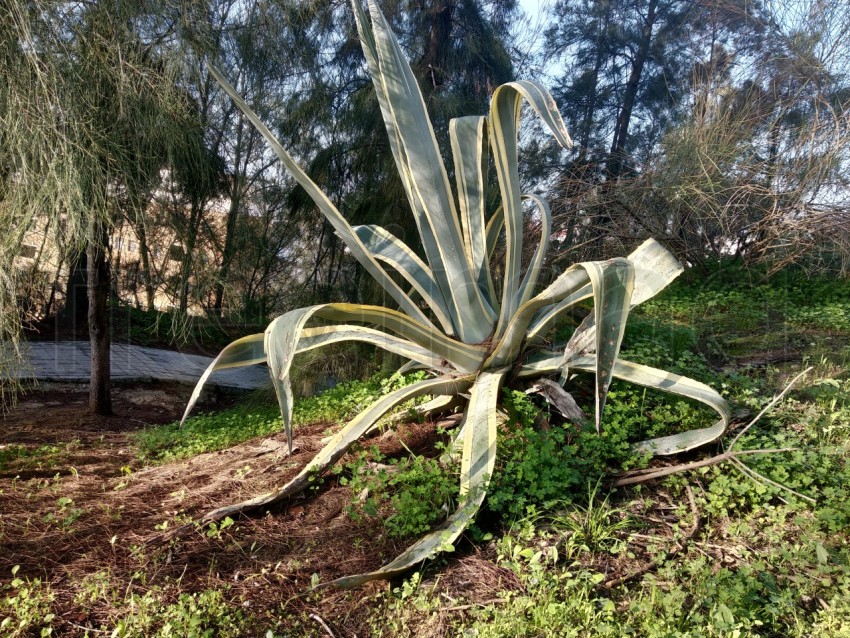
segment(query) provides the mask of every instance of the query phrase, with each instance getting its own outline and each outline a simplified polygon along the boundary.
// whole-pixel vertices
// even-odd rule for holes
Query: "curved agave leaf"
[[[499,237],[504,229],[505,220],[504,217],[504,208],[501,204],[493,214],[487,223],[486,230],[486,243],[488,260],[492,258],[498,243]]]
[[[631,303],[632,308],[655,296],[677,277],[683,270],[682,266],[671,253],[653,239],[647,239],[627,257],[635,266],[635,280]],[[556,304],[539,311],[529,325],[526,337],[528,341],[545,336],[549,332],[560,315],[569,310],[576,304],[591,296],[591,286],[588,286]],[[582,342],[583,347],[591,346],[594,341],[592,337]],[[590,318],[589,323],[593,323],[594,319]]]
[[[523,199],[529,199],[536,205],[540,214],[541,237],[518,291],[519,297],[518,307],[530,299],[538,280],[544,259],[549,247],[552,221],[551,209],[544,199],[535,195],[523,195]]]
[[[461,462],[460,504],[458,508],[440,528],[423,537],[390,563],[372,572],[338,579],[327,584],[342,587],[353,587],[375,579],[388,579],[403,573],[417,564],[431,557],[437,552],[449,549],[477,513],[485,497],[487,484],[495,466],[497,441],[497,405],[499,389],[506,371],[481,372],[472,387],[470,402],[464,417],[464,444]]]
[[[430,400],[405,412],[396,415],[396,422],[401,421],[412,412],[419,418],[430,416],[444,411],[459,404],[461,398],[457,395],[439,395],[434,397]],[[382,426],[380,422],[375,422],[372,427],[367,430],[365,435],[371,434]]]
[[[358,341],[374,345],[386,351],[402,356],[428,368],[447,374],[453,372],[438,355],[407,340],[368,327],[347,325],[337,325],[303,329],[297,346],[296,355],[335,343],[346,341]]]
[[[424,349],[444,358],[458,369],[465,372],[471,372],[479,367],[484,355],[483,348],[455,341],[437,331],[429,328],[399,312],[375,306],[335,303],[301,308],[288,312],[272,321],[265,333],[265,347],[270,372],[278,400],[286,434],[291,450],[292,440],[291,426],[293,403],[289,371],[307,320],[315,317],[334,321],[374,323],[399,334]]]
[[[522,81],[508,83],[497,88],[492,96],[490,118],[493,155],[501,193],[507,243],[500,315],[495,335],[501,336],[520,304],[520,298],[518,294],[523,241],[523,218],[518,168],[517,138],[521,103],[523,98],[529,103],[563,147],[572,148],[572,142],[555,103],[548,91],[535,82]],[[532,289],[536,283],[536,277],[530,284]]]
[[[613,368],[619,352],[629,311],[634,282],[634,267],[630,261],[623,259],[616,259],[605,263],[591,262],[584,265],[590,277],[594,294],[594,315],[598,329],[596,333],[596,364],[595,421],[597,432],[600,431],[602,415],[613,373]]]
[[[640,442],[634,446],[637,451],[657,455],[670,455],[686,451],[716,441],[728,428],[731,413],[728,403],[714,390],[708,386],[692,379],[659,369],[619,359],[614,365],[613,376],[626,381],[698,401],[710,407],[720,415],[720,420],[713,426]],[[520,378],[554,373],[561,369],[562,355],[558,353],[542,354],[523,366],[519,374]],[[596,365],[595,356],[584,356],[571,360],[570,369],[594,372]]]
[[[296,355],[319,347],[343,341],[360,341],[369,343],[388,351],[413,360],[414,364],[445,373],[451,371],[436,354],[409,341],[364,326],[329,326],[325,327],[303,329],[296,350]],[[212,373],[217,370],[261,364],[267,361],[264,342],[266,334],[260,333],[241,338],[226,346],[207,368],[197,382],[180,422],[181,427],[196,403],[204,386]]]
[[[353,228],[365,246],[375,257],[391,266],[405,278],[421,296],[434,313],[446,334],[454,335],[454,328],[439,287],[434,279],[431,269],[406,245],[393,235],[381,227],[373,225],[361,225]]]
[[[448,177],[425,105],[414,75],[383,15],[374,3],[370,1],[371,27],[357,0],[353,0],[358,29],[366,58],[375,84],[386,126],[390,132],[391,148],[418,227],[427,259],[445,300],[457,333],[462,341],[470,343],[483,341],[490,334],[492,319],[477,284],[472,279],[465,252],[457,211]]]
[[[225,347],[206,369],[196,384],[180,422],[180,428],[184,425],[186,419],[196,403],[206,382],[214,371],[224,369],[264,363],[266,359],[264,348],[264,333],[259,333],[238,339]]]
[[[541,241],[536,250],[530,266],[523,279],[520,290],[520,306],[529,299],[539,278],[540,271],[551,237],[551,211],[547,202],[543,199],[535,195],[523,194],[521,200],[531,200],[535,202],[541,215]],[[505,227],[504,207],[500,205],[496,210],[487,223],[485,233],[486,254],[488,261],[492,259],[501,234]],[[494,299],[496,297],[491,275],[490,280],[491,293]]]
[[[488,167],[488,145],[487,118],[483,116],[469,116],[452,119],[449,126],[449,132],[454,160],[465,252],[474,278],[488,303],[487,312],[494,321],[496,317],[493,306],[496,302],[487,249],[485,229],[486,194]]]
[[[656,295],[668,285],[683,271],[683,267],[669,252],[653,239],[647,239],[627,258],[633,263],[635,270],[634,292],[631,299],[631,307],[633,308]],[[564,358],[565,362],[575,355],[585,352],[593,352],[595,340],[595,331],[596,321],[594,315],[588,315],[571,337],[565,349]]]
[[[456,394],[465,390],[471,386],[474,380],[473,375],[452,378],[446,377],[424,380],[402,388],[384,396],[363,411],[332,437],[323,449],[291,480],[281,487],[251,499],[211,511],[201,519],[202,524],[221,520],[226,517],[266,507],[298,494],[308,487],[313,476],[323,471],[343,456],[350,447],[382,417],[395,407],[413,398],[424,395]]]
[[[460,372],[471,372],[479,369],[486,353],[484,346],[464,343],[453,339],[434,329],[428,327],[400,312],[383,307],[343,303],[323,304],[315,313],[314,317],[334,321],[374,324],[391,331],[430,351],[443,358]]]
[[[584,301],[593,297],[592,284],[588,283],[583,286],[557,303],[549,306],[539,311],[531,322],[526,332],[526,341],[531,342],[547,335],[561,315],[575,308],[576,305]]]
[[[214,66],[207,64],[209,71],[251,122],[263,136],[296,180],[305,190],[357,260],[364,268],[390,295],[406,313],[426,325],[431,325],[429,321],[418,307],[379,264],[366,248],[348,223],[326,195],[294,160],[257,115],[253,111],[221,73]]]
[[[654,239],[650,238],[646,240],[627,257],[635,264],[635,283],[631,303],[633,307],[642,303],[655,296],[665,288],[683,272],[684,268],[670,252]]]

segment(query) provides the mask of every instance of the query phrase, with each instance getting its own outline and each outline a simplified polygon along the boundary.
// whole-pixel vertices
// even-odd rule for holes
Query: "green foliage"
[[[159,638],[191,638],[238,637],[243,635],[241,626],[244,620],[242,610],[229,604],[225,599],[221,590],[205,590],[199,593],[181,593],[174,603],[164,604],[149,592],[143,595],[131,595],[126,604],[132,612],[117,621],[111,635],[117,638],[127,638],[143,635]]]
[[[503,402],[510,418],[500,426],[501,445],[498,451],[496,469],[488,492],[488,503],[491,510],[513,517],[523,516],[529,506],[540,506],[569,500],[584,490],[589,477],[600,477],[613,469],[639,462],[630,450],[628,439],[630,433],[620,421],[607,422],[600,437],[591,425],[583,429],[555,425],[547,429],[534,426],[540,410],[524,392],[505,390]]]
[[[110,623],[97,628],[97,632],[107,632],[115,638],[134,638],[138,636],[149,636],[153,638],[190,638],[237,637],[246,635],[246,628],[251,626],[252,619],[246,616],[240,607],[226,598],[227,588],[208,589],[197,592],[190,592],[180,589],[178,580],[176,590],[168,579],[160,585],[149,585],[145,572],[136,572],[131,575],[131,582],[135,581],[146,586],[142,594],[125,586],[107,569],[89,574],[78,581],[74,601],[89,613],[103,607],[110,609]]]
[[[443,619],[447,634],[495,638],[582,636],[710,637],[781,636],[800,638],[811,636],[845,636],[850,627],[846,594],[850,591],[850,568],[847,548],[825,548],[805,525],[792,533],[801,534],[805,541],[794,544],[786,508],[770,508],[757,515],[753,514],[731,533],[747,538],[747,543],[737,545],[732,566],[718,565],[714,559],[694,550],[686,558],[663,563],[657,574],[648,574],[631,587],[609,591],[600,587],[606,576],[578,562],[563,561],[557,548],[560,532],[539,516],[521,520],[497,544],[498,565],[515,572],[523,588],[501,592],[483,604],[471,604],[466,615]],[[418,574],[383,599],[373,616],[376,636],[414,636],[440,606],[441,596],[432,589],[420,587]],[[769,549],[748,549],[752,546],[762,547],[767,540]]]
[[[0,446],[0,469],[5,470],[21,467],[38,467],[42,465],[49,466],[56,463],[59,457],[64,451],[64,445],[42,445],[35,447],[29,447],[25,445],[13,444]]]
[[[639,317],[651,319],[656,324],[677,326],[673,330],[692,328],[695,334],[698,349],[713,360],[726,361],[736,356],[757,354],[760,348],[766,350],[795,348],[808,349],[813,341],[838,334],[850,334],[850,286],[847,282],[793,271],[784,271],[759,283],[745,283],[751,279],[743,269],[731,267],[727,279],[716,278],[707,284],[680,282],[672,284],[662,295],[646,302],[636,311]]]
[[[0,633],[11,638],[37,635],[42,637],[52,635],[52,622],[54,618],[54,614],[50,612],[50,606],[55,597],[49,586],[37,578],[32,579],[17,577],[20,566],[16,565],[12,570],[12,581],[2,588],[3,596],[0,600],[0,616],[4,616],[0,624]]]
[[[631,525],[625,510],[611,507],[609,503],[610,493],[603,498],[599,498],[600,479],[595,484],[588,483],[587,504],[574,504],[565,511],[556,511],[553,520],[553,526],[563,528],[567,533],[567,555],[572,556],[577,549],[586,552],[607,552],[616,553],[623,547],[618,533]]]
[[[137,434],[136,439],[142,459],[164,462],[226,448],[250,439],[280,432],[282,428],[279,412],[276,405],[269,404],[256,407],[238,407],[211,414],[199,415],[188,419],[181,429],[177,423],[147,429]],[[314,396],[299,399],[294,406],[294,423],[301,424],[324,422],[333,424],[343,422],[388,392],[407,385],[423,378],[422,372],[405,375],[374,375],[364,381],[345,382]]]
[[[349,486],[352,492],[352,500],[347,509],[349,517],[356,521],[365,516],[380,516],[390,538],[410,538],[428,531],[449,513],[457,499],[458,489],[455,469],[442,466],[439,460],[416,455],[389,460],[387,465],[379,465],[384,459],[376,448],[357,454],[356,460],[341,469],[340,484]]]

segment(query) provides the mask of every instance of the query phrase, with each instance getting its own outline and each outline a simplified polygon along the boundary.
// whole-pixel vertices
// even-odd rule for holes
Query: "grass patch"
[[[137,434],[135,439],[142,461],[166,462],[226,448],[256,437],[265,436],[282,431],[283,427],[277,404],[270,398],[265,404],[252,406],[239,406],[215,413],[199,415],[188,419],[182,428],[176,423],[146,429]],[[404,375],[374,375],[366,380],[345,382],[314,396],[296,399],[293,411],[293,422],[295,426],[319,422],[340,423],[353,417],[384,394],[424,378],[420,372]]]

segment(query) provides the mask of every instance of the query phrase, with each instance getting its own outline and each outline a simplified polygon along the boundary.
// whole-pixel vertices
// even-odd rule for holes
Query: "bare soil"
[[[0,465],[0,584],[8,582],[12,567],[20,564],[19,576],[43,579],[56,594],[54,636],[84,636],[87,629],[112,626],[123,610],[107,601],[80,602],[81,584],[94,573],[107,574],[116,591],[140,593],[159,586],[176,599],[180,592],[220,588],[228,600],[242,606],[257,628],[273,626],[283,617],[314,625],[315,635],[326,635],[315,617],[321,618],[337,636],[368,636],[369,601],[390,583],[372,583],[353,591],[322,589],[306,595],[314,573],[323,581],[374,569],[401,552],[410,541],[390,540],[377,517],[354,523],[344,511],[352,497],[348,489],[330,477],[315,490],[261,516],[241,518],[218,535],[201,528],[184,538],[158,543],[164,532],[214,508],[261,493],[287,481],[319,450],[332,425],[320,423],[297,429],[295,453],[289,458],[283,435],[252,440],[228,449],[162,465],[142,466],[132,435],[145,426],[178,420],[190,390],[180,385],[152,385],[116,388],[114,416],[96,417],[87,413],[85,387],[69,385],[46,387],[25,395],[13,412],[4,416],[0,437],[0,452],[22,445],[29,453]],[[422,635],[444,635],[447,620],[491,600],[501,591],[522,587],[513,572],[496,564],[494,547],[463,543],[456,554],[438,561],[425,572],[446,601]],[[375,440],[384,454],[431,453],[435,439],[435,423],[401,425],[396,435]],[[643,555],[628,564],[594,565],[614,578],[639,566]],[[671,534],[672,525],[666,522],[654,533]]]

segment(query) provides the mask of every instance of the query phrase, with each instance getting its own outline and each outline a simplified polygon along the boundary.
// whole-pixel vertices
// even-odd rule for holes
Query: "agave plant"
[[[456,191],[452,188],[417,82],[387,22],[373,2],[369,4],[370,21],[358,0],[353,1],[356,23],[394,155],[420,236],[425,259],[383,228],[369,225],[352,227],[218,71],[210,71],[257,128],[344,241],[351,254],[394,300],[399,309],[336,302],[296,309],[275,318],[264,333],[247,336],[226,346],[200,379],[185,412],[190,411],[209,375],[216,370],[268,362],[291,451],[293,398],[288,374],[295,355],[349,339],[373,344],[434,372],[434,376],[385,395],[344,426],[294,479],[272,492],[212,511],[200,520],[207,522],[271,505],[305,490],[312,477],[336,463],[357,440],[372,431],[385,414],[414,397],[431,396],[434,409],[453,398],[466,404],[456,441],[460,462],[460,494],[458,508],[441,527],[420,539],[392,562],[373,572],[339,579],[332,583],[344,587],[398,575],[433,554],[451,546],[480,509],[496,459],[500,387],[541,379],[552,402],[568,407],[572,400],[561,385],[577,373],[595,374],[595,422],[598,431],[609,386],[613,377],[696,400],[713,408],[721,418],[711,427],[638,443],[639,450],[661,455],[684,451],[717,439],[727,428],[729,411],[723,399],[708,386],[687,378],[617,358],[629,309],[658,293],[681,272],[681,265],[654,240],[648,240],[625,258],[574,264],[541,291],[537,286],[549,242],[552,215],[544,199],[521,193],[518,169],[518,127],[522,102],[526,101],[559,143],[568,148],[572,143],[552,97],[541,84],[525,81],[507,83],[493,91],[490,116],[459,117],[449,123]],[[590,299],[594,309],[564,346],[551,348],[547,339],[561,316]],[[542,228],[530,260],[523,273],[524,202],[532,204]],[[495,164],[501,203],[497,211],[486,211],[490,152]],[[493,254],[504,254],[501,282],[494,281]],[[392,269],[412,287],[410,294],[389,274]],[[308,326],[315,319],[332,325]],[[544,380],[555,375],[559,383]]]

